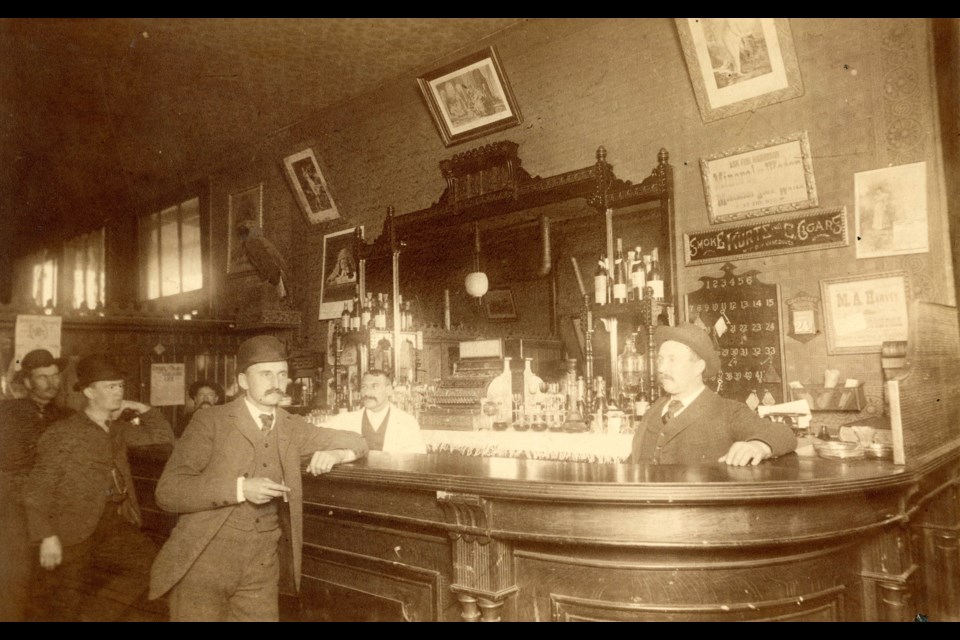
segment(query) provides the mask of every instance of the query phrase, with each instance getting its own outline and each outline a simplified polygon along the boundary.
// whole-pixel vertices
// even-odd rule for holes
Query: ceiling
[[[128,211],[145,198],[154,197],[157,183],[170,183],[172,177],[189,179],[219,165],[231,150],[244,147],[336,103],[373,90],[386,81],[429,65],[522,20],[517,18],[321,18],[305,19],[261,18],[1,19],[0,24],[0,241],[0,255],[18,253],[58,230],[77,228],[109,211]]]

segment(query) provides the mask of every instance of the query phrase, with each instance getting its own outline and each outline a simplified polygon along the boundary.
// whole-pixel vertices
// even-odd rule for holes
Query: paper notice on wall
[[[151,367],[151,396],[150,405],[155,406],[183,405],[185,401],[185,365],[181,363],[153,363]]]
[[[15,330],[15,355],[16,369],[20,370],[20,363],[25,355],[34,349],[46,349],[55,357],[60,357],[61,351],[61,338],[62,316],[32,315],[17,315]]]

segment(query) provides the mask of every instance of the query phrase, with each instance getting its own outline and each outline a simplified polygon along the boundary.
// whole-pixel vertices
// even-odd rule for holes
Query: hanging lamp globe
[[[483,272],[477,271],[469,273],[466,277],[464,282],[465,288],[468,294],[474,297],[480,297],[486,294],[489,288],[488,276]]]

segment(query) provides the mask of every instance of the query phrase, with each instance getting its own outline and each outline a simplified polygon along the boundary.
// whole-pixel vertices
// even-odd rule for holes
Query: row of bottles
[[[616,255],[612,268],[606,256],[600,256],[594,278],[594,300],[596,304],[622,303],[642,300],[646,286],[653,290],[653,299],[664,300],[664,283],[657,248],[653,248],[649,254],[643,254],[641,246],[637,246],[624,257],[622,239],[618,237]]]
[[[380,330],[393,330],[393,312],[389,294],[383,293],[372,294],[368,291],[361,305],[359,296],[355,296],[352,301],[345,301],[343,310],[341,314],[341,325],[344,330],[356,331],[373,329]],[[409,301],[403,301],[401,296],[397,296],[400,303],[400,331],[412,330],[414,326],[414,320]]]

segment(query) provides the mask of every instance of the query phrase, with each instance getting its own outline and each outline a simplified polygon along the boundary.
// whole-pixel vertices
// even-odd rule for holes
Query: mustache
[[[284,393],[281,389],[277,388],[271,388],[267,390],[266,390],[263,395],[266,396],[275,393],[282,395],[284,395]]]

